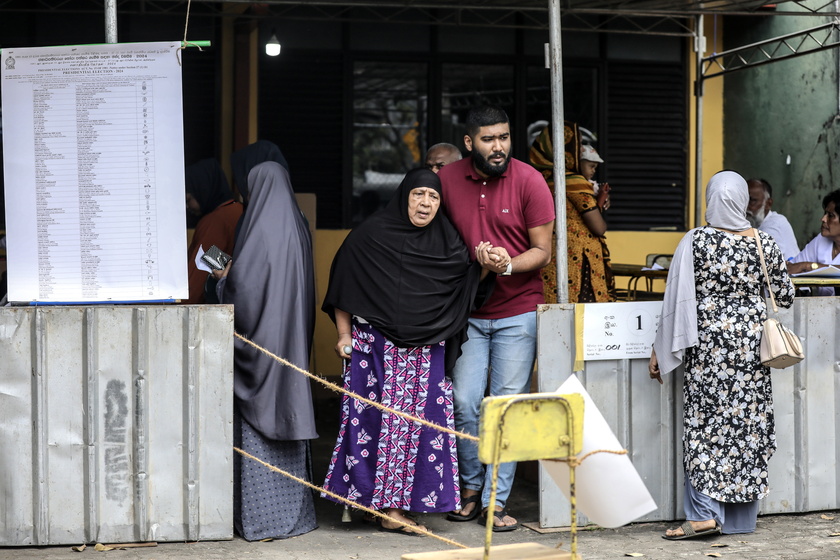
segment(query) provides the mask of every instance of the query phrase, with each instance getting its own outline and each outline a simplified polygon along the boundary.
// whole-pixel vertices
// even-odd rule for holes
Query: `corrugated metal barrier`
[[[770,462],[770,493],[762,502],[760,512],[764,514],[815,511],[840,508],[840,473],[838,469],[840,422],[840,343],[840,297],[811,297],[797,299],[791,309],[780,310],[779,318],[803,339],[807,359],[792,368],[772,371],[778,449]],[[628,449],[630,457],[659,507],[638,521],[683,519],[682,428],[682,368],[665,378],[662,386],[649,378],[646,359],[588,361],[578,376],[622,444]],[[538,312],[538,391],[553,391],[571,374],[574,361],[574,305],[543,305]],[[569,525],[569,504],[548,475],[540,470],[540,526],[559,527]],[[579,515],[579,524],[587,523],[585,516]]]
[[[232,416],[233,306],[89,306],[0,308],[0,493],[2,497],[0,546],[15,546],[156,541],[213,540],[232,538]]]

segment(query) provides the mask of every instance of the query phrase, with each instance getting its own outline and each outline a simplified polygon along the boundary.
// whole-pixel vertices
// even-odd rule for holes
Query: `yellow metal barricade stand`
[[[570,484],[571,522],[570,528],[571,554],[536,543],[517,544],[491,547],[494,515],[487,515],[485,548],[477,548],[403,555],[402,560],[466,560],[470,559],[517,560],[537,559],[578,560],[577,549],[575,480],[576,457],[582,450],[584,401],[580,394],[559,395],[554,392],[484,398],[482,402],[480,424],[479,460],[493,468],[490,504],[496,504],[498,470],[501,463],[546,459],[565,460],[569,462]]]

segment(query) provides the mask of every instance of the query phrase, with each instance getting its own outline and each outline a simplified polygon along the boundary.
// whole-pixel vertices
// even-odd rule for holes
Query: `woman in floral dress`
[[[663,538],[675,540],[716,533],[749,533],[755,529],[759,500],[768,494],[767,465],[776,448],[770,370],[761,364],[759,348],[766,311],[764,292],[766,284],[756,246],[756,234],[761,242],[776,303],[787,308],[793,303],[794,288],[788,276],[783,255],[771,236],[751,228],[744,214],[749,200],[747,184],[737,173],[726,171],[714,174],[707,187],[706,226],[689,231],[678,246],[669,272],[660,324],[650,362],[650,377],[662,383],[661,373],[667,373],[684,363],[684,416],[685,524],[666,533]]]

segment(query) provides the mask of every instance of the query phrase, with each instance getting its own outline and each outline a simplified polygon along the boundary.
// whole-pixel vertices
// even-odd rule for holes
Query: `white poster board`
[[[654,510],[657,506],[640,476],[627,455],[599,451],[621,451],[623,448],[594,402],[574,373],[555,391],[560,394],[579,393],[584,399],[583,444],[579,457],[586,457],[576,470],[576,486],[577,506],[592,522],[602,527],[614,528],[622,526]],[[553,461],[539,461],[566,497],[570,499],[569,471],[568,463]]]
[[[181,71],[177,53],[179,42],[4,49],[0,52],[2,88],[3,132],[9,301],[19,302],[68,303],[167,301],[188,297],[187,274]]]
[[[583,304],[582,351],[580,358],[585,361],[645,358],[649,358],[657,330],[662,305],[662,301],[630,301],[632,302]]]

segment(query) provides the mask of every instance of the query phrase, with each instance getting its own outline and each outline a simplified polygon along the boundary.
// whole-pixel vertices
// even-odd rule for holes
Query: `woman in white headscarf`
[[[767,282],[761,269],[756,238],[762,245],[772,289],[778,304],[788,308],[793,302],[794,288],[787,274],[784,256],[770,235],[753,229],[745,217],[749,198],[747,182],[735,172],[723,171],[713,175],[706,189],[706,226],[689,231],[677,247],[668,276],[660,323],[649,365],[650,377],[662,383],[661,375],[684,365],[684,416],[685,524],[664,534],[664,538],[674,540],[719,533],[748,533],[755,530],[759,502],[768,492],[767,465],[776,448],[770,371],[761,364],[759,348],[766,311],[764,292]]]

